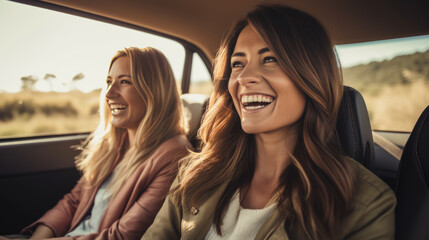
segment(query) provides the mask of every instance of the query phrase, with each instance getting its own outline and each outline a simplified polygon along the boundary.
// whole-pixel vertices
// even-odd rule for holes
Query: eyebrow
[[[262,54],[266,52],[270,52],[270,49],[267,48],[263,48],[259,50],[258,53],[258,54]]]
[[[123,75],[119,75],[118,78],[126,77],[131,78],[131,76],[126,74],[121,74]],[[111,76],[107,76],[107,78],[113,78]]]
[[[266,52],[270,52],[270,49],[268,48],[263,48],[259,50],[258,53],[258,54],[262,54]],[[246,55],[242,52],[238,52],[234,53],[231,57],[236,57],[234,56],[242,57]]]

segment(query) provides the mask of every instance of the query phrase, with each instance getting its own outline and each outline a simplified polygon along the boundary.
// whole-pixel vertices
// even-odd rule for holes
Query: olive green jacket
[[[396,203],[396,199],[392,190],[381,180],[356,161],[352,160],[354,169],[357,174],[357,179],[356,190],[353,199],[351,212],[342,220],[342,228],[340,233],[341,239],[354,240],[368,240],[375,239],[379,240],[390,239],[394,240],[394,215]],[[171,198],[168,196],[165,202],[150,228],[146,232],[141,240],[171,240],[175,239],[192,240],[197,240],[204,239],[213,222],[214,211],[220,198],[228,183],[224,183],[215,190],[208,199],[203,202],[198,208],[188,205],[184,203],[180,206],[175,205]],[[297,226],[292,229],[285,224],[285,218],[277,209],[272,216],[264,223],[257,234],[255,239],[259,240],[266,239],[300,239],[308,239],[305,235],[302,228]],[[177,178],[173,186],[178,184]]]

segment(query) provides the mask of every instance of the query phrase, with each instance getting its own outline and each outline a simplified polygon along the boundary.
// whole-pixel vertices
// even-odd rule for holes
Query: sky
[[[4,0],[0,0],[0,91],[15,92],[21,89],[21,77],[31,75],[37,76],[39,80],[36,86],[36,90],[48,91],[50,87],[48,82],[43,80],[46,73],[54,74],[56,78],[54,91],[66,91],[70,89],[71,80],[77,73],[83,73],[85,77],[76,83],[74,87],[86,92],[99,88],[104,84],[110,62],[115,52],[126,47],[145,47],[150,46],[161,50],[169,60],[176,78],[180,79],[183,69],[183,61],[185,54],[183,46],[177,42],[139,31],[84,18]]]
[[[178,43],[174,41],[138,31],[88,19],[13,2],[0,0],[0,92],[18,92],[21,88],[21,77],[32,75],[39,79],[35,88],[40,91],[67,91],[71,89],[77,89],[86,92],[99,88],[104,84],[110,60],[116,51],[130,46],[143,47],[150,46],[161,50],[169,60],[177,79],[181,78],[185,53],[183,47]],[[393,58],[398,55],[413,53],[417,51],[425,51],[429,49],[429,35],[424,36],[359,44],[353,44],[337,46],[337,50],[342,66],[345,67]],[[199,63],[200,69],[193,69],[193,74],[199,75],[203,78],[207,78],[207,70]],[[56,76],[52,86],[43,78],[48,73]],[[82,72],[85,76],[82,80],[72,83],[72,77]]]
[[[336,46],[337,52],[341,61],[342,67],[349,67],[360,64],[365,64],[374,61],[381,61],[394,58],[395,56],[404,55],[417,52],[424,52],[429,50],[429,35],[422,36],[412,37],[406,38],[402,38],[390,40],[384,40],[371,42],[367,43],[349,44],[342,45]]]

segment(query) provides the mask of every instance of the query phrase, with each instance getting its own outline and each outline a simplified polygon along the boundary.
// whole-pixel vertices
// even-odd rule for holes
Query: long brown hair
[[[223,43],[216,57],[214,67],[214,81],[215,89],[213,93],[199,133],[205,146],[200,153],[193,153],[186,158],[180,172],[181,183],[173,193],[176,200],[187,199],[192,204],[197,204],[202,199],[209,197],[209,192],[225,182],[229,182],[216,208],[214,220],[219,234],[223,216],[234,193],[240,188],[244,188],[250,184],[255,168],[255,143],[253,135],[247,134],[241,129],[240,120],[228,91],[228,81],[231,73],[230,60],[240,32],[247,26],[252,27],[266,43],[271,51],[275,54],[282,69],[306,97],[306,108],[299,122],[297,143],[291,157],[291,163],[283,172],[279,180],[278,193],[278,204],[288,223],[300,225],[310,239],[335,239],[338,235],[341,218],[350,210],[354,180],[354,176],[349,165],[342,154],[336,131],[336,121],[342,94],[342,78],[332,43],[321,24],[315,19],[307,14],[295,9],[278,5],[266,5],[258,7],[248,14],[246,18],[238,23]]]
[[[76,165],[83,173],[83,177],[89,187],[99,185],[115,168],[116,174],[109,187],[113,194],[117,193],[125,181],[158,147],[161,143],[174,136],[183,133],[183,123],[181,107],[181,102],[173,73],[167,59],[159,50],[149,47],[141,49],[132,47],[117,52],[111,60],[109,71],[113,63],[120,57],[127,57],[130,62],[131,79],[135,87],[146,107],[146,112],[137,130],[134,145],[130,145],[127,152],[120,162],[116,162],[116,157],[119,151],[120,144],[126,133],[126,129],[117,128],[112,125],[110,109],[105,100],[105,89],[103,89],[100,98],[100,122],[97,128],[81,146],[82,152],[77,158]]]

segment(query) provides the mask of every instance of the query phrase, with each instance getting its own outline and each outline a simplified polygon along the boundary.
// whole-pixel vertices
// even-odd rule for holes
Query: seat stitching
[[[350,89],[347,89],[346,93],[347,97],[346,95],[347,107],[348,105],[350,109],[349,110],[351,118],[349,120],[352,127],[353,142],[353,146],[354,148],[353,150],[354,156],[352,157],[356,158],[357,154],[356,137],[355,135],[356,127],[353,120],[351,119],[354,119],[353,110],[352,112],[351,102]]]
[[[422,121],[421,123],[418,127],[416,135],[416,140],[415,149],[413,149],[415,152],[417,161],[417,165],[419,169],[421,174],[423,177],[423,179],[426,183],[426,185],[429,185],[426,181],[426,178],[424,173],[423,168],[421,164],[417,149],[419,144],[419,137],[421,133],[422,127],[423,129],[424,123],[425,123],[429,112],[428,107],[424,112],[422,117]]]

